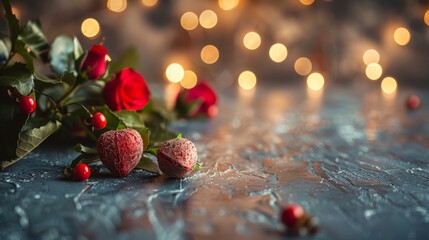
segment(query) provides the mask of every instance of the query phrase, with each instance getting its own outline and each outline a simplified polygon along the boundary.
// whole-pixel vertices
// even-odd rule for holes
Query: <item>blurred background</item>
[[[175,83],[186,88],[192,88],[199,81],[205,79],[220,87],[237,87],[243,89],[253,89],[260,85],[280,82],[305,84],[314,91],[335,83],[352,86],[370,84],[386,93],[395,92],[398,87],[429,87],[429,0],[211,0],[106,0],[102,1],[74,0],[11,0],[13,9],[22,23],[35,18],[39,18],[50,42],[59,34],[76,35],[87,50],[94,44],[102,42],[109,50],[109,54],[113,58],[132,45],[138,50],[140,71],[149,82]],[[1,23],[1,31],[7,34],[6,23],[4,18]]]

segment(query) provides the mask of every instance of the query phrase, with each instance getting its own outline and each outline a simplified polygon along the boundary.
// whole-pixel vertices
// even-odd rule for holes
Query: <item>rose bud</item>
[[[218,110],[217,107],[217,97],[216,93],[210,85],[206,82],[202,81],[193,88],[188,90],[184,89],[181,91],[179,93],[176,100],[175,110],[178,112],[179,116],[185,118],[202,116],[211,118],[217,115]]]
[[[139,110],[143,108],[149,102],[150,92],[144,79],[139,73],[130,68],[126,68],[115,74],[114,79],[109,82],[107,82],[103,92],[105,102],[109,107],[111,109],[115,111],[128,110]]]
[[[190,140],[183,138],[176,138],[162,143],[158,150],[157,154],[158,164],[160,169],[166,176],[174,178],[182,178],[186,176],[191,173],[194,169],[196,165],[197,161],[197,150],[194,144]]]
[[[109,169],[114,175],[119,177],[123,177],[129,174],[136,166],[139,162],[142,156],[144,147],[143,141],[139,133],[135,129],[127,128],[129,129],[118,130],[114,131],[114,130],[103,133],[100,137],[97,143],[97,151],[99,155],[100,159],[105,167]]]
[[[105,46],[99,45],[93,45],[93,46],[88,52],[84,59],[82,64],[81,71],[86,73],[89,79],[97,79],[101,77],[105,72],[107,67],[106,61],[106,57],[108,53],[107,49],[103,47]]]

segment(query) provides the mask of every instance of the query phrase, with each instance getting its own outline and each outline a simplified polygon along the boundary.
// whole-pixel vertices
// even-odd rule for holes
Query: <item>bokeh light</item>
[[[226,11],[232,10],[233,9],[238,6],[239,2],[239,0],[218,0],[218,4],[220,8]]]
[[[88,18],[84,20],[81,25],[81,30],[83,35],[89,38],[94,38],[98,36],[100,32],[100,26],[97,20],[93,18]]]
[[[312,65],[311,61],[307,58],[306,57],[302,57],[298,59],[297,59],[294,65],[295,70],[299,75],[304,76],[308,75],[312,70]]]
[[[253,72],[249,71],[243,71],[239,76],[238,78],[238,82],[240,87],[245,90],[249,90],[253,89],[256,85],[257,80],[256,76]]]
[[[381,88],[384,93],[389,94],[394,93],[397,89],[397,84],[396,80],[392,77],[386,77],[382,80],[381,84]]]
[[[286,47],[282,44],[281,43],[277,43],[273,45],[272,45],[269,51],[269,55],[272,61],[279,63],[284,61],[287,57],[288,52]]]
[[[377,50],[373,49],[369,49],[367,50],[366,50],[363,56],[363,60],[366,65],[373,63],[379,63],[380,57],[380,56]]]
[[[311,73],[307,78],[307,84],[308,88],[314,91],[317,91],[323,88],[324,84],[324,78],[322,74],[315,72],[316,73]]]
[[[429,26],[429,9],[425,12],[424,16],[424,20],[425,24]]]
[[[158,2],[158,0],[143,0],[141,1],[144,6],[151,7],[155,6]]]
[[[408,29],[401,27],[399,28],[397,28],[394,33],[394,41],[398,44],[402,46],[404,46],[408,44],[411,38],[411,35]]]
[[[170,82],[176,83],[179,82],[183,79],[184,75],[184,70],[182,66],[180,64],[176,63],[171,63],[167,68],[165,74],[167,78]]]
[[[181,18],[181,26],[186,30],[191,30],[195,29],[198,25],[198,17],[195,13],[191,12],[187,12],[183,14]]]
[[[203,28],[210,29],[216,26],[218,19],[217,20],[217,15],[214,11],[210,10],[204,10],[200,15],[199,20],[200,24]]]
[[[219,52],[217,48],[215,46],[211,45],[206,45],[208,46],[203,47],[201,51],[201,55],[200,55],[203,62],[207,64],[212,64],[216,62],[218,60],[219,56]]]
[[[307,6],[312,4],[316,1],[314,0],[300,0],[300,1],[302,4]]]
[[[246,33],[243,39],[243,43],[246,48],[250,50],[254,50],[258,48],[260,46],[261,42],[261,38],[259,34],[255,32],[251,31],[253,32],[250,32]]]
[[[381,76],[383,71],[381,65],[380,65],[377,63],[371,63],[367,65],[366,70],[366,76],[371,80],[376,80],[380,78]]]
[[[121,12],[125,10],[127,6],[127,0],[108,0],[107,3],[107,8],[112,11],[115,12]]]
[[[184,70],[184,75],[182,81],[181,79],[180,83],[183,88],[190,89],[196,86],[197,82],[197,76],[194,72],[190,70],[186,70],[185,72]]]

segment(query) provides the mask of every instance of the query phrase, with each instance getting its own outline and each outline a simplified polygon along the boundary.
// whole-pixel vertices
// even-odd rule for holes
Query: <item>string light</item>
[[[376,80],[380,78],[382,74],[382,67],[377,63],[371,63],[367,65],[366,69],[366,73],[367,77],[371,80]]]
[[[100,26],[97,20],[93,18],[88,18],[84,20],[81,25],[81,30],[83,35],[89,38],[93,38],[97,37],[100,32]]]
[[[304,76],[308,75],[312,70],[312,65],[311,61],[307,58],[306,57],[302,57],[298,59],[297,59],[294,65],[295,70],[299,75]]]
[[[107,8],[112,11],[115,12],[121,12],[125,10],[127,6],[127,0],[108,0],[107,3]]]
[[[197,82],[197,76],[194,72],[190,70],[186,70],[185,72],[184,70],[184,75],[182,81],[181,79],[180,83],[183,88],[190,89],[196,86]]]
[[[208,46],[203,47],[200,55],[203,62],[207,64],[212,64],[216,62],[218,60],[219,56],[219,52],[217,48],[215,46],[211,45],[206,45]]]
[[[253,89],[256,85],[257,80],[256,76],[253,72],[249,71],[243,71],[239,76],[238,78],[238,82],[240,87],[245,90],[249,90]]]
[[[155,6],[158,2],[158,0],[143,0],[141,1],[144,6],[151,7]]]
[[[398,44],[402,46],[404,46],[408,44],[411,38],[411,34],[410,33],[406,28],[400,27],[401,28],[397,28],[394,33],[394,41]]]
[[[363,56],[363,60],[366,65],[368,65],[372,63],[378,63],[380,59],[380,55],[379,55],[378,51],[377,51],[373,49],[370,49],[366,50]]]
[[[300,2],[304,5],[308,6],[314,3],[316,1],[314,0],[300,0]]]
[[[255,32],[251,31],[253,32],[250,32],[246,33],[243,39],[243,43],[246,48],[250,50],[254,50],[258,48],[260,46],[261,42],[261,38],[259,34]]]
[[[200,15],[199,20],[200,24],[203,28],[210,29],[216,26],[218,20],[215,12],[211,10],[204,10]]]
[[[381,87],[382,91],[387,94],[390,94],[395,92],[397,88],[397,84],[396,80],[392,77],[386,77],[382,80]]]
[[[279,63],[284,61],[287,57],[288,52],[286,47],[282,44],[281,43],[277,43],[273,45],[272,45],[269,51],[269,55],[272,61]]]
[[[176,83],[181,81],[183,79],[184,75],[184,70],[182,66],[180,64],[176,63],[171,63],[167,68],[165,73],[167,78],[170,82]]]
[[[187,12],[183,14],[181,18],[181,26],[186,30],[191,30],[195,29],[198,25],[198,17],[195,13],[191,12]]]
[[[425,12],[424,16],[424,20],[425,24],[429,26],[429,9]]]
[[[308,88],[314,91],[317,91],[323,88],[324,84],[324,78],[322,74],[315,72],[316,73],[311,73],[307,78],[307,84]]]
[[[233,9],[237,7],[239,3],[239,0],[218,0],[218,4],[220,8],[226,11],[232,10]]]

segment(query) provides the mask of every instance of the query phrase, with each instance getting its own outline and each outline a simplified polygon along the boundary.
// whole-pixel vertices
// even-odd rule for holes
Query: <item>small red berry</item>
[[[73,174],[75,180],[79,181],[83,181],[89,178],[91,174],[91,171],[88,165],[86,164],[80,163],[79,165],[78,163],[74,169]]]
[[[93,114],[91,122],[92,122],[92,127],[93,125],[94,129],[99,130],[105,128],[107,124],[107,120],[104,114],[98,112],[94,114]]]
[[[419,96],[413,94],[413,95],[408,96],[406,100],[406,105],[408,109],[413,110],[414,110],[420,107],[421,103]]]
[[[294,227],[295,225],[298,221],[301,218],[305,215],[305,211],[304,210],[300,205],[295,204],[292,204],[284,206],[281,212],[281,219],[284,224],[288,227]]]
[[[19,100],[18,104],[21,111],[27,114],[31,114],[36,108],[36,102],[33,97],[29,96],[23,96],[19,98]]]

